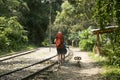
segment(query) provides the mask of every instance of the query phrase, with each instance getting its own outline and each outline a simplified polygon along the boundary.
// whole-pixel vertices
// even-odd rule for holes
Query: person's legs
[[[64,63],[65,61],[65,56],[63,48],[57,48],[58,56],[58,64],[61,65],[63,61]]]
[[[57,50],[57,54],[58,58],[57,56],[58,60],[58,64],[60,64],[60,51],[58,47]]]
[[[61,64],[62,62],[62,53],[61,55]]]
[[[61,54],[58,54],[58,64],[61,64]]]
[[[62,62],[65,62],[65,50],[66,49],[62,48]]]
[[[62,62],[65,62],[65,54],[62,54]]]

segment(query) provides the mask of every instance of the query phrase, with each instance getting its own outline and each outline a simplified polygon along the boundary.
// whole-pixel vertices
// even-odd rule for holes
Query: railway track
[[[42,71],[39,72],[35,75],[31,77],[24,79],[25,80],[51,80],[51,76],[50,75],[54,73],[55,70],[56,72],[56,68],[58,71],[58,65],[53,65],[52,68],[50,66],[49,69],[45,70],[44,72]],[[65,59],[66,61],[67,63],[73,56],[73,54],[72,49],[71,51],[68,47],[68,53],[65,58],[67,59]],[[64,64],[63,63],[63,65],[64,65]],[[60,68],[60,70],[61,70],[61,69]],[[53,76],[52,75],[52,77],[53,77]]]
[[[25,80],[37,74],[38,73],[43,72],[43,71],[48,69],[54,65],[58,63],[57,62],[56,60],[53,60],[58,56],[56,55],[53,56],[42,60],[40,60],[32,64],[26,65],[26,66],[15,69],[9,70],[6,72],[2,72],[0,75],[0,80]],[[2,59],[0,62],[0,63],[10,59],[24,55],[30,53],[30,52],[21,54],[18,55],[12,56],[8,58]],[[67,57],[70,55],[68,54],[66,57]],[[35,51],[30,51],[33,52]],[[1,68],[0,70],[2,70]]]
[[[33,75],[39,71],[43,71],[43,70],[48,68],[53,65],[57,63],[57,62],[50,61],[50,59],[55,58],[53,57],[57,57],[55,56],[57,55],[53,56],[49,58],[39,61],[33,64],[31,64],[27,66],[14,70],[11,71],[0,75],[0,80],[24,80],[29,77]]]

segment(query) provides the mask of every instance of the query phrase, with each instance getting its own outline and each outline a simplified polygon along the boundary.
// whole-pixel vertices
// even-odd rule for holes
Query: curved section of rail
[[[44,69],[39,70],[32,74],[27,76],[27,77],[20,79],[23,80],[27,80],[39,73],[40,73],[50,68],[56,64],[57,64],[57,61],[53,63],[48,66],[43,68]],[[68,52],[66,56],[64,57],[70,59],[71,59],[73,55],[72,49],[71,51],[68,47]]]

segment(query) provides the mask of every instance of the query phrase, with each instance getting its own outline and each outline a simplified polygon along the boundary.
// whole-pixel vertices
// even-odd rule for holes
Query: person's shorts
[[[64,54],[64,49],[62,48],[57,48],[57,54]]]

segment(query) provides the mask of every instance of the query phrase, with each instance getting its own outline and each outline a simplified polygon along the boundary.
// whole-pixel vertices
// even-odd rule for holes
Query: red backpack
[[[63,34],[61,33],[57,33],[56,36],[56,42],[55,40],[56,44],[57,49],[58,48],[62,48],[63,47],[64,39]]]

